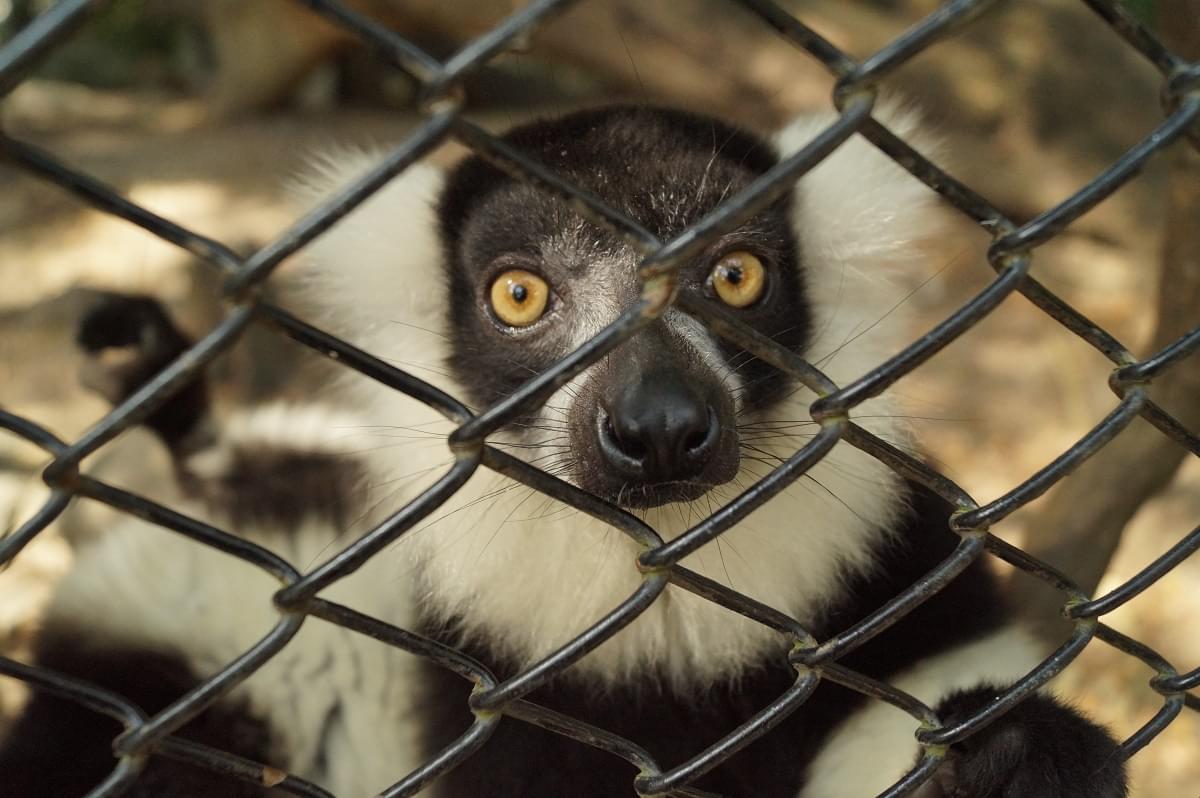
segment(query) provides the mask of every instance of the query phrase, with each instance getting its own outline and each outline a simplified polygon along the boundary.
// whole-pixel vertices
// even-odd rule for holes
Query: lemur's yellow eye
[[[713,269],[710,278],[712,286],[718,297],[726,304],[736,308],[744,308],[759,300],[763,295],[766,284],[765,270],[759,258],[748,252],[736,251],[724,255]]]
[[[533,324],[544,314],[549,299],[549,287],[545,280],[533,273],[525,270],[516,269],[507,271],[498,276],[491,286],[490,299],[494,313],[503,323],[513,327],[524,327]]]

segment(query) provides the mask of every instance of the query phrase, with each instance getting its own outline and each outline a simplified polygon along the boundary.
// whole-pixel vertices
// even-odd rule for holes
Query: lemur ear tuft
[[[324,323],[356,344],[370,346],[382,332],[395,337],[397,320],[439,331],[444,326],[446,294],[442,249],[437,230],[435,206],[444,181],[443,170],[427,164],[414,164],[399,175],[302,250],[293,273],[296,303],[318,323]],[[312,210],[368,172],[385,157],[384,153],[358,149],[341,149],[312,158],[308,170],[291,184],[297,207]]]
[[[863,137],[855,134],[800,180],[797,186],[798,224],[805,255],[818,261],[852,262],[859,267],[882,268],[907,262],[920,254],[919,244],[940,233],[946,223],[945,212],[938,208],[939,200],[935,192],[889,158]],[[877,103],[873,113],[875,119],[927,157],[937,160],[940,142],[924,129],[917,111],[896,98],[883,97]],[[838,118],[834,112],[807,115],[793,121],[776,135],[776,145],[784,156],[796,152]]]
[[[903,297],[935,269],[920,265],[920,259],[933,251],[925,246],[948,229],[949,216],[936,193],[856,133],[801,179],[796,185],[793,225],[801,253],[801,264],[816,317],[815,328],[820,331],[807,354],[816,362],[831,356],[825,372],[837,382],[855,378],[906,343],[908,321]],[[938,158],[938,140],[923,130],[917,113],[893,98],[880,98],[872,116],[935,163]],[[799,117],[775,135],[775,144],[783,158],[799,150],[838,118],[833,111]]]

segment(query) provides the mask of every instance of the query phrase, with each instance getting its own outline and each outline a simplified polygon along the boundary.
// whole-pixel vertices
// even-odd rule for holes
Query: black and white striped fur
[[[623,243],[474,158],[447,174],[429,165],[411,168],[314,244],[301,276],[327,327],[480,407],[505,394],[603,328],[637,295],[636,254]],[[601,523],[481,469],[442,509],[327,595],[351,607],[463,648],[505,676],[540,660],[605,615],[639,585],[633,542]],[[193,394],[195,428],[164,418],[156,431],[176,449],[171,505],[260,542],[306,570],[332,555],[358,531],[415,496],[447,468],[446,422],[418,402],[353,378],[338,409],[273,405],[211,423]],[[730,249],[754,249],[767,264],[775,292],[745,318],[844,385],[905,342],[904,305],[894,276],[918,258],[917,241],[938,233],[932,193],[860,139],[853,139],[800,181],[796,190],[684,269],[684,289],[703,293],[710,258]],[[339,796],[375,795],[466,729],[468,682],[359,635],[310,619],[293,642],[189,731],[195,736],[318,781]],[[39,654],[44,663],[109,684],[153,711],[254,644],[273,623],[272,580],[251,567],[133,520],[119,520],[82,547],[47,619]],[[958,540],[947,528],[949,506],[848,445],[840,444],[804,478],[684,563],[691,569],[792,615],[823,639],[864,617],[941,561]],[[667,768],[697,753],[775,699],[794,679],[780,635],[689,593],[670,588],[641,617],[532,698],[636,741]],[[806,411],[813,395],[676,311],[558,391],[537,414],[492,439],[516,454],[585,487],[599,466],[584,433],[605,380],[660,357],[727,392],[741,455],[735,477],[686,502],[629,504],[668,540],[686,530],[800,447],[816,431]],[[520,127],[511,141],[668,239],[816,134],[830,118],[802,118],[767,141],[706,117],[622,106]],[[847,798],[877,794],[915,763],[914,721],[902,712],[826,683],[800,710],[695,785],[727,795]],[[1007,626],[995,581],[980,562],[914,613],[843,660],[848,666],[891,681],[952,717],[971,711],[1036,664],[1044,653],[1021,630]],[[953,753],[921,798],[1114,798],[1125,795],[1123,765],[1108,735],[1047,695],[1038,695]],[[508,719],[481,751],[430,788],[438,796],[631,796],[635,769],[613,756]],[[22,796],[80,794],[111,766],[106,747],[117,729],[63,703],[37,696],[0,752],[0,779]],[[493,263],[515,255],[547,277],[557,293],[553,318],[527,334],[498,330],[479,305]],[[261,790],[155,760],[135,796],[263,795]],[[856,408],[858,423],[902,447],[912,448],[892,400],[884,396]],[[309,185],[315,198],[368,168],[371,154],[345,153],[327,159]],[[142,306],[118,299],[105,311],[138,327],[164,324]],[[920,137],[912,115],[886,108],[880,114],[900,135]],[[101,324],[91,348],[129,345],[130,335],[106,334]],[[87,767],[57,767],[69,750]]]

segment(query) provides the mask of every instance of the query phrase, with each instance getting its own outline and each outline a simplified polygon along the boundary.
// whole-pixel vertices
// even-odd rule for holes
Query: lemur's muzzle
[[[646,507],[697,498],[715,486],[731,480],[738,470],[738,449],[732,398],[717,374],[700,359],[678,349],[662,331],[647,331],[602,363],[593,373],[587,389],[572,406],[571,426],[580,486],[628,507]]]

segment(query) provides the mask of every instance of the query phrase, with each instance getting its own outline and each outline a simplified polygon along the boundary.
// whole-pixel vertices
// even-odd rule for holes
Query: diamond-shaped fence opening
[[[1134,48],[1162,74],[1163,121],[1128,152],[1067,199],[1021,225],[930,161],[872,117],[878,82],[944,37],[979,22],[988,0],[950,1],[866,59],[857,62],[783,8],[766,0],[729,0],[757,17],[835,77],[838,118],[817,138],[673,240],[664,240],[499,140],[464,115],[463,79],[527,34],[576,3],[565,0],[534,0],[443,61],[336,0],[299,1],[378,52],[419,85],[423,122],[369,172],[249,257],[150,211],[31,143],[0,132],[0,152],[5,161],[208,262],[223,272],[227,315],[179,358],[75,441],[64,442],[28,419],[0,410],[0,426],[54,456],[43,477],[53,490],[46,504],[0,543],[0,564],[9,562],[77,497],[102,502],[261,568],[283,584],[276,594],[262,596],[278,610],[278,623],[259,643],[157,715],[148,716],[120,696],[63,674],[0,657],[0,672],[120,720],[126,730],[114,743],[114,770],[91,795],[118,795],[137,777],[149,754],[180,759],[260,783],[272,773],[267,766],[177,737],[175,731],[283,650],[309,615],[413,653],[474,681],[472,727],[438,756],[410,774],[398,773],[386,796],[413,794],[484,746],[501,715],[577,739],[637,765],[639,794],[703,795],[689,784],[803,705],[819,681],[826,678],[894,705],[913,716],[923,754],[914,768],[885,794],[900,796],[929,777],[949,744],[964,739],[1048,681],[1097,639],[1150,666],[1163,708],[1122,745],[1127,757],[1149,743],[1185,709],[1200,710],[1200,667],[1182,672],[1145,645],[1099,622],[1103,616],[1144,590],[1200,547],[1200,528],[1194,529],[1132,579],[1097,599],[1087,596],[1058,571],[988,534],[988,527],[1039,496],[1139,416],[1192,455],[1200,455],[1200,438],[1148,397],[1147,385],[1200,350],[1200,326],[1147,358],[1138,359],[1110,334],[1084,317],[1032,276],[1036,250],[1136,175],[1144,164],[1180,136],[1200,141],[1200,67],[1167,49],[1120,4],[1106,0],[1085,1],[1118,35],[1112,46]],[[459,400],[261,299],[258,289],[280,265],[398,174],[448,139],[457,141],[514,175],[560,198],[585,217],[620,232],[643,255],[641,300],[578,350],[495,405],[474,414]],[[145,417],[254,325],[266,325],[344,366],[431,406],[458,426],[447,440],[455,460],[431,488],[324,564],[308,572],[268,550],[80,472],[80,462]],[[996,276],[985,288],[918,340],[850,384],[834,385],[818,368],[720,312],[670,291],[678,266],[722,232],[733,228],[784,192],[849,137],[862,135],[993,237],[987,256]],[[818,393],[811,412],[821,431],[758,483],[669,543],[629,514],[489,445],[488,436],[547,399],[557,387],[638,332],[671,303]],[[432,513],[479,468],[494,470],[612,525],[643,545],[641,586],[601,621],[544,661],[502,681],[464,654],[321,597],[321,591],[347,576]],[[849,410],[887,388],[972,328],[1015,292],[1113,362],[1109,385],[1117,398],[1114,410],[1052,462],[995,500],[981,506],[953,481],[849,420]],[[819,642],[798,622],[731,589],[702,579],[677,564],[798,478],[842,440],[954,503],[958,549],[932,572],[858,624]],[[719,730],[720,740],[683,763],[656,763],[638,744],[532,703],[524,698],[609,638],[652,604],[670,582],[791,636],[795,682],[789,690],[738,728]],[[986,708],[947,727],[918,699],[845,668],[838,660],[930,597],[986,552],[1059,588],[1074,631],[1059,649]],[[35,64],[65,41],[103,1],[61,0],[0,48],[0,97],[12,91]],[[279,776],[278,788],[296,795],[329,795],[296,776]]]

